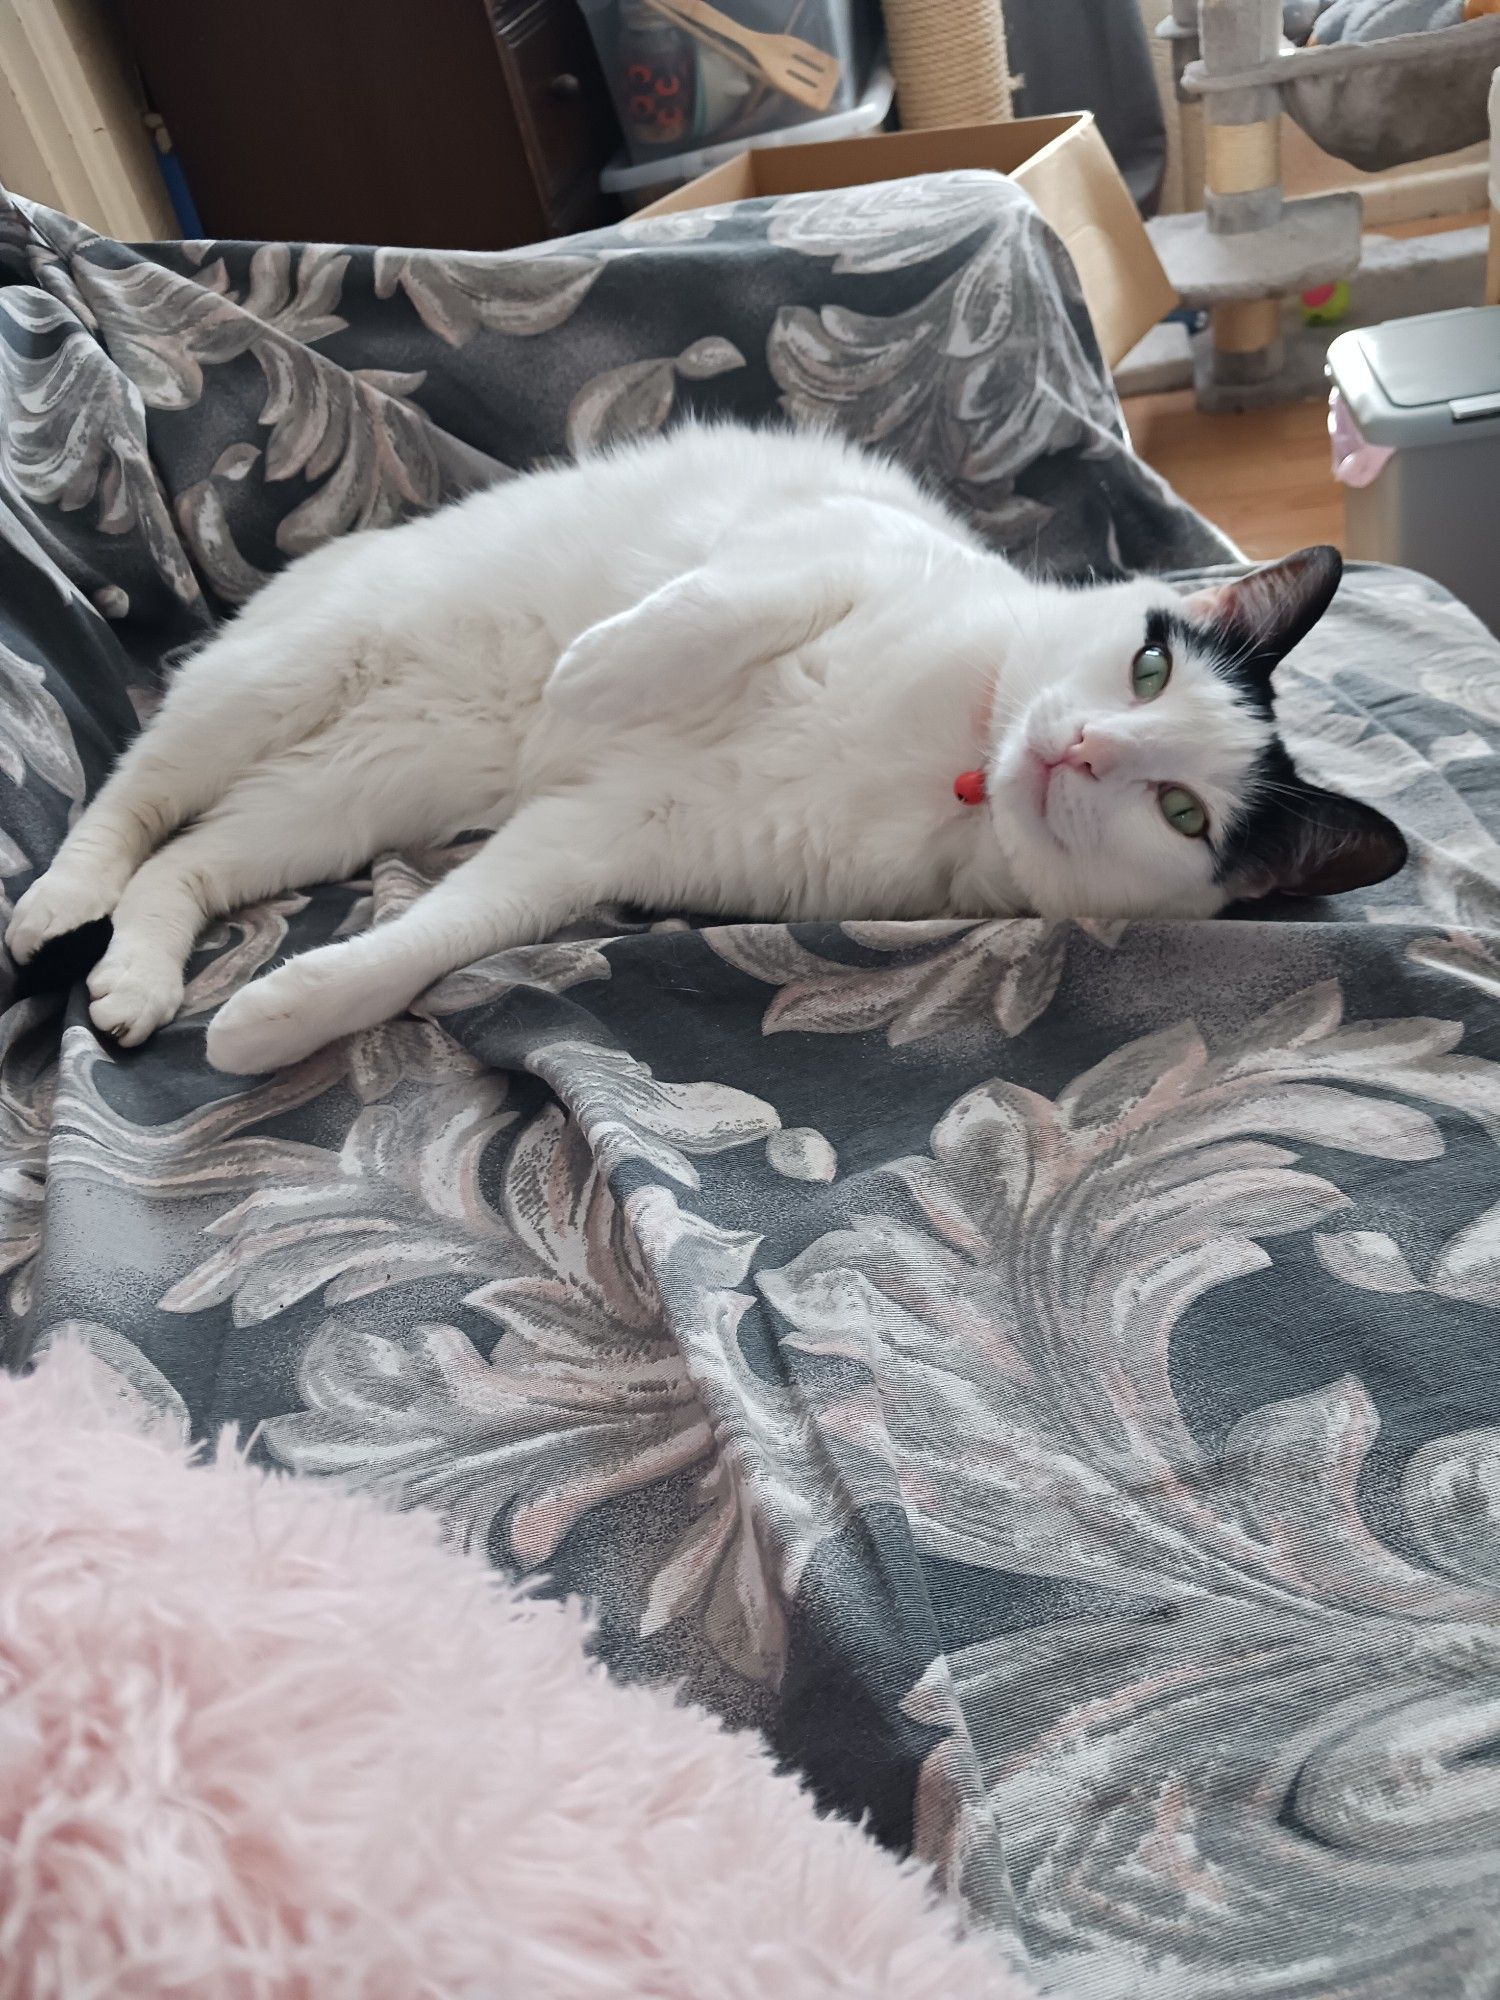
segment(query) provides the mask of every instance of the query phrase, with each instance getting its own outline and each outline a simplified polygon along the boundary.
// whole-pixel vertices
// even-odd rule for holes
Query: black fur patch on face
[[[1256,767],[1250,806],[1228,828],[1225,840],[1215,848],[1215,878],[1239,901],[1275,893],[1300,897],[1336,895],[1377,884],[1399,871],[1407,860],[1407,844],[1399,829],[1381,813],[1359,801],[1309,783],[1300,776],[1279,737],[1273,736]]]
[[[1256,855],[1272,851],[1274,832],[1284,831],[1278,816],[1295,809],[1284,800],[1287,790],[1295,785],[1297,774],[1275,729],[1245,781],[1249,807],[1224,826],[1212,826],[1209,837],[1217,881],[1226,882],[1241,872]],[[1205,662],[1232,690],[1239,702],[1262,722],[1275,724],[1270,680],[1238,656],[1225,633],[1217,628],[1199,626],[1169,610],[1153,610],[1147,617],[1147,644],[1163,646],[1175,655],[1190,652]]]
[[[1250,649],[1229,626],[1197,623],[1167,609],[1147,614],[1146,644],[1164,647],[1175,656],[1191,651],[1228,684],[1241,704],[1270,728],[1272,733],[1246,776],[1246,807],[1226,823],[1209,829],[1215,879],[1234,900],[1255,899],[1270,893],[1310,896],[1340,893],[1384,880],[1404,865],[1407,849],[1399,829],[1374,809],[1302,779],[1275,727],[1271,672],[1267,654]]]
[[[1225,634],[1215,628],[1199,625],[1169,609],[1155,608],[1147,613],[1144,644],[1164,649],[1175,660],[1190,654],[1205,662],[1231,687],[1238,700],[1263,722],[1273,723],[1274,715],[1269,680],[1238,662]],[[1223,831],[1216,825],[1210,827],[1209,844],[1215,858],[1215,880],[1225,883],[1256,849],[1258,834],[1267,833],[1274,800],[1293,768],[1279,737],[1274,734],[1247,779],[1246,794],[1254,803]]]
[[[1244,878],[1271,857],[1288,849],[1295,835],[1300,779],[1279,735],[1274,732],[1247,778],[1246,793],[1250,804],[1221,830],[1221,837],[1211,841],[1215,859],[1215,880],[1223,884]],[[1264,712],[1270,718],[1269,700]]]
[[[1229,684],[1245,708],[1267,723],[1274,717],[1270,683],[1264,673],[1253,666],[1232,645],[1227,634],[1216,628],[1199,625],[1169,610],[1154,609],[1146,616],[1146,644],[1164,647],[1174,658],[1190,652],[1207,661],[1215,673]]]

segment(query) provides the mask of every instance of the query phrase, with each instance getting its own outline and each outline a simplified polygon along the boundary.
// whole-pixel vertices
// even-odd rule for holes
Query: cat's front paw
[[[170,958],[134,945],[119,935],[89,976],[90,1016],[96,1028],[123,1047],[134,1048],[175,1017],[181,1005],[184,989],[181,968]]]
[[[125,884],[103,871],[96,874],[65,865],[53,867],[26,890],[17,902],[5,935],[6,947],[16,964],[28,963],[45,944],[112,914]]]

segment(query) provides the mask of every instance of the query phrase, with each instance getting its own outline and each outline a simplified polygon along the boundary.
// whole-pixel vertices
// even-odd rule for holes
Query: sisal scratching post
[[[1204,106],[1205,188],[1204,205],[1209,231],[1222,238],[1273,227],[1282,213],[1279,91],[1263,85],[1214,93]],[[1285,364],[1280,302],[1273,297],[1222,304],[1213,310],[1212,379],[1221,386],[1254,384],[1274,380]],[[1252,71],[1275,57],[1281,45],[1282,0],[1199,0],[1199,35],[1206,71],[1226,75]]]
[[[1001,0],[884,0],[884,16],[903,129],[1010,121],[1013,116],[1014,80],[1010,74]]]
[[[1489,104],[1491,144],[1489,172],[1490,224],[1486,303],[1500,305],[1500,70],[1496,70],[1492,80]]]

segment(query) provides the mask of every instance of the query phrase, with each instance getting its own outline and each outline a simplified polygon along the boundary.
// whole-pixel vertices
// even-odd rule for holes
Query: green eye
[[[1170,653],[1163,647],[1154,644],[1143,647],[1134,658],[1131,671],[1132,690],[1137,700],[1146,701],[1154,699],[1163,691],[1171,677],[1172,661]]]
[[[1158,798],[1161,811],[1168,824],[1176,831],[1188,838],[1199,839],[1207,837],[1208,815],[1202,804],[1190,791],[1178,786],[1165,786],[1159,791]]]

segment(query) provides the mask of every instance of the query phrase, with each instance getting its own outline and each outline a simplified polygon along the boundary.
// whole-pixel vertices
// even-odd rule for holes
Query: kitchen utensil
[[[837,59],[798,37],[751,30],[704,0],[645,0],[645,4],[754,75],[763,78],[782,94],[816,112],[825,112],[832,102],[842,75]]]

